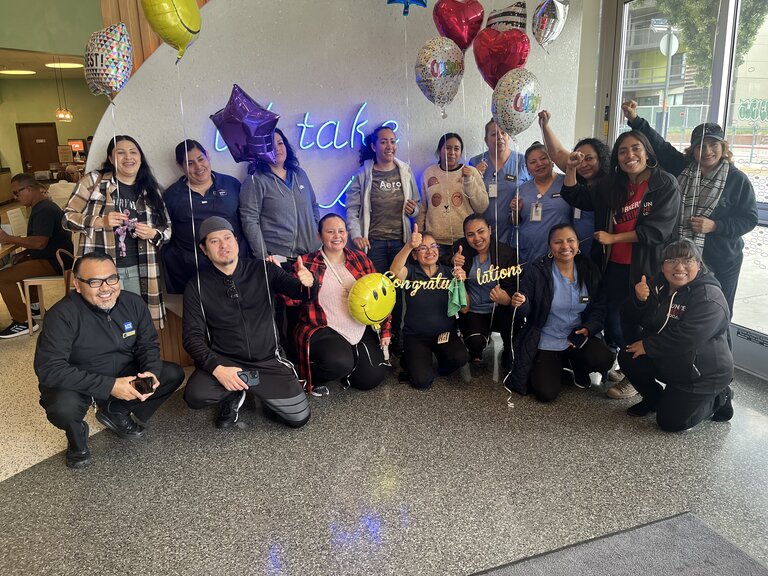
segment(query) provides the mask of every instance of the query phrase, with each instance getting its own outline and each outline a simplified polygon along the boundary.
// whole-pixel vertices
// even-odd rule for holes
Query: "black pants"
[[[697,394],[682,390],[668,383],[664,389],[656,380],[657,376],[663,380],[653,360],[645,355],[633,359],[632,354],[622,350],[617,357],[622,370],[632,383],[644,400],[650,401],[656,408],[657,423],[662,430],[670,432],[680,431],[688,429],[711,417],[726,401],[726,388],[715,394]]]
[[[505,357],[509,355],[511,348],[512,314],[509,307],[497,305],[494,313],[482,314],[469,311],[465,314],[460,314],[459,323],[465,345],[468,350],[470,359],[474,360],[482,358],[483,351],[487,345],[491,332],[499,332],[503,341]]]
[[[378,335],[368,326],[360,342],[353,346],[342,336],[332,328],[326,327],[313,332],[309,342],[310,358],[310,366],[313,382],[317,384],[347,378],[350,386],[362,390],[372,389],[381,384],[386,375],[386,366]]]
[[[421,389],[430,388],[436,375],[448,375],[465,365],[469,359],[466,347],[456,332],[451,332],[448,341],[442,344],[438,344],[438,336],[424,337],[409,335],[403,335],[403,367],[407,371],[411,385],[416,388]],[[437,372],[433,367],[433,354],[436,358],[438,366]]]
[[[707,262],[707,264],[720,284],[732,317],[735,297],[737,290],[739,276],[743,261],[743,254],[740,254],[732,260],[726,263],[719,263],[715,266]]]
[[[597,338],[591,336],[582,348],[568,348],[562,351],[554,351],[538,350],[529,378],[529,390],[540,402],[551,402],[557,398],[562,388],[562,370],[570,364],[576,378],[589,378],[589,372],[605,372],[611,368],[614,360],[614,353],[604,342]]]
[[[627,345],[640,339],[640,329],[638,325],[626,322],[620,317],[620,310],[623,304],[631,295],[633,290],[630,275],[630,265],[625,265],[609,262],[603,278],[603,284],[607,299],[607,311],[605,321],[605,335],[607,343],[617,349],[624,349]]]
[[[91,397],[78,391],[40,386],[41,395],[40,404],[45,409],[48,420],[56,427],[63,430],[69,434],[82,429],[82,423],[92,401]],[[183,382],[185,375],[181,367],[174,363],[163,361],[160,373],[156,375],[160,383],[153,395],[143,402],[137,400],[125,401],[110,396],[107,400],[97,402],[101,408],[114,413],[133,413],[141,422],[147,422],[158,408],[164,403]]]
[[[224,366],[238,366],[244,370],[256,370],[259,374],[259,383],[247,390],[258,398],[266,409],[275,414],[287,424],[294,427],[301,427],[310,419],[310,409],[306,395],[292,367],[283,364],[274,358],[259,362],[246,364],[232,359],[224,358]],[[203,369],[197,369],[190,377],[184,390],[184,400],[191,409],[200,409],[229,400],[240,393],[230,391],[223,387],[213,375]]]

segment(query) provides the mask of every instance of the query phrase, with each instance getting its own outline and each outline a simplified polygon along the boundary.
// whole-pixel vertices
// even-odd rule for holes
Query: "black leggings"
[[[574,372],[574,377],[588,378],[590,372],[598,372],[603,373],[610,369],[614,361],[614,353],[598,338],[590,337],[582,348],[568,348],[562,351],[554,351],[538,350],[534,360],[530,375],[529,390],[540,402],[551,402],[558,397],[562,386],[561,381],[562,371],[569,363]]]
[[[485,314],[470,312],[460,315],[459,321],[464,343],[469,352],[469,357],[473,360],[482,358],[483,351],[488,343],[489,336],[492,331],[500,333],[504,347],[504,353],[508,355],[511,348],[512,314],[509,307],[497,305],[493,314],[489,313]]]
[[[359,344],[352,345],[342,336],[332,328],[326,327],[314,332],[309,342],[310,368],[314,385],[346,378],[352,387],[362,390],[372,389],[381,384],[386,375],[386,364],[377,334],[369,326],[365,331]]]
[[[448,375],[466,364],[468,360],[467,350],[464,344],[456,332],[451,332],[448,341],[442,344],[437,343],[438,336],[428,337],[409,335],[403,335],[403,367],[407,371],[411,385],[416,388],[421,389],[429,388],[437,375]],[[433,367],[433,354],[437,358],[438,370],[436,372]]]

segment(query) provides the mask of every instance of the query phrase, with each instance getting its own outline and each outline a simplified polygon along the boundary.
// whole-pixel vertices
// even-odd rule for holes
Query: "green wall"
[[[0,48],[74,55],[83,55],[90,34],[102,27],[100,0],[75,0],[71,1],[53,0],[0,0]]]
[[[11,168],[12,173],[22,172],[22,168],[15,123],[53,122],[58,102],[55,82],[51,80],[14,80],[0,80],[0,165]],[[93,135],[108,105],[108,99],[104,96],[98,97],[91,95],[84,80],[64,80],[68,107],[73,112],[74,120],[70,123],[56,122],[59,144],[66,144],[68,138],[85,138],[89,135]]]

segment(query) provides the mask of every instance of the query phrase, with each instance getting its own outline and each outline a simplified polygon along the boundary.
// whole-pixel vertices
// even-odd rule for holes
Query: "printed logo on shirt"
[[[644,202],[642,208],[642,212],[643,216],[647,216],[651,212],[653,205],[653,201],[648,201]]]
[[[379,188],[382,190],[399,190],[402,188],[402,184],[400,181],[392,182],[387,182],[381,179]]]
[[[615,224],[621,224],[626,222],[630,222],[637,219],[641,202],[640,200],[639,200],[626,203],[620,212],[616,214],[615,219]]]
[[[682,317],[686,309],[686,305],[677,304],[673,304],[669,312],[668,316],[673,319],[680,320]]]

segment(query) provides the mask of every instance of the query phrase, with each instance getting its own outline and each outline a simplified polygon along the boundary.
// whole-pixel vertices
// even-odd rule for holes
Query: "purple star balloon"
[[[409,10],[411,5],[418,6],[426,8],[427,0],[388,0],[387,4],[403,4],[403,16],[409,16]]]
[[[263,160],[274,165],[276,159],[274,144],[274,130],[279,119],[278,115],[262,107],[245,93],[238,85],[234,84],[229,100],[224,108],[210,116],[236,162]]]

